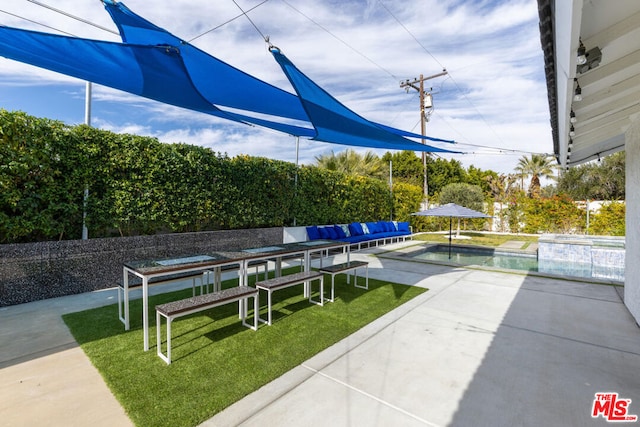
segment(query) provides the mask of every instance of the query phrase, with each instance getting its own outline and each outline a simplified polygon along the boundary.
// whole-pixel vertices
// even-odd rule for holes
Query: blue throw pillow
[[[329,239],[329,233],[327,229],[327,227],[318,227],[318,229],[320,236],[321,239]]]
[[[407,222],[398,222],[398,231],[402,231],[409,232],[409,223]]]
[[[360,225],[363,231],[363,234],[370,234],[370,229],[369,231],[368,227],[366,223],[360,223]]]
[[[360,236],[364,234],[364,232],[360,223],[358,223],[354,222],[354,223],[349,224],[349,229],[351,233],[352,236]]]
[[[334,226],[328,226],[324,228],[326,228],[329,235],[329,239],[332,240],[336,240],[338,237],[337,233]]]
[[[347,237],[344,231],[341,226],[337,225],[333,227],[334,228],[336,232],[338,240],[339,239],[343,239]]]
[[[377,222],[377,226],[378,232],[385,232],[390,231],[387,229],[387,225],[386,222],[382,221],[378,221],[380,222]]]
[[[350,237],[351,235],[351,234],[348,223],[343,225],[340,225],[345,235],[345,237]]]
[[[316,240],[320,239],[320,235],[317,226],[308,226],[307,228],[306,226],[307,233],[309,240]]]
[[[375,223],[371,222],[366,222],[365,224],[368,230],[369,234],[373,234],[377,232],[377,227]],[[363,228],[364,230],[364,227]]]
[[[390,220],[387,224],[388,231],[393,232],[397,231],[397,229],[395,223],[391,221]]]

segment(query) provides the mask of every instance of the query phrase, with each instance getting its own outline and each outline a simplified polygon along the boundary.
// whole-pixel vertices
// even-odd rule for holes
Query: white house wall
[[[626,258],[624,300],[625,304],[637,323],[640,323],[640,261],[640,225],[638,220],[640,216],[640,175],[640,118],[636,118],[626,133],[625,138],[626,162]]]

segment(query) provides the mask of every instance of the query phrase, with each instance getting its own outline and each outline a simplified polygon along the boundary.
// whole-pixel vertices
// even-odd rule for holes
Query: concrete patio
[[[606,419],[590,417],[596,392],[617,392],[621,398],[631,399],[628,414],[640,415],[640,331],[614,287],[500,272],[475,270],[371,257],[382,248],[374,248],[351,255],[370,262],[369,277],[430,288],[429,291],[372,323],[205,422],[203,426],[424,426],[607,425]],[[61,314],[115,302],[115,291],[104,291],[47,300],[0,309],[0,409],[6,426],[61,425],[126,426],[132,424],[60,319]]]

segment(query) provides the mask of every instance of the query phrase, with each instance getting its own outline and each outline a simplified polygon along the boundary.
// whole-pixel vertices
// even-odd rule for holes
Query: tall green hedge
[[[388,187],[383,181],[346,175],[308,166],[298,167],[296,184],[296,165],[287,162],[246,156],[231,158],[207,148],[182,144],[164,144],[154,138],[114,133],[85,126],[69,126],[57,121],[33,117],[21,112],[9,112],[0,108],[0,243],[81,238],[85,187],[89,192],[86,221],[90,237],[261,227],[370,221],[390,218],[392,206],[406,220],[409,209],[398,206],[398,195],[392,200]]]

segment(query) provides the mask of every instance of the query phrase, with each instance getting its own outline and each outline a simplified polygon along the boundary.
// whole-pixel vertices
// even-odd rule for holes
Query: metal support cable
[[[62,10],[53,7],[36,0],[27,0],[27,1],[65,16],[92,26],[105,31],[112,33],[112,34],[119,35],[119,33],[115,31],[105,27],[99,25],[80,17],[78,17]]]

